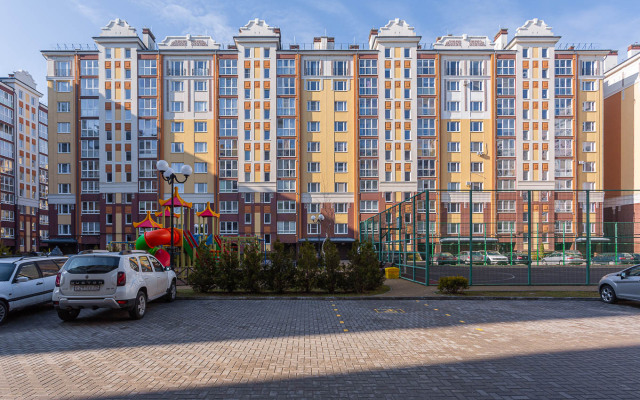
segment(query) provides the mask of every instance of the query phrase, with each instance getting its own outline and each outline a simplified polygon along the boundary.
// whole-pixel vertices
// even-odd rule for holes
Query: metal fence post
[[[528,270],[527,277],[528,275],[528,285],[532,285],[531,276],[531,263],[532,265],[531,258],[532,253],[531,251],[532,237],[531,233],[532,229],[532,219],[531,210],[532,206],[531,201],[531,197],[532,195],[531,190],[528,190],[527,202],[528,206],[527,208],[528,220],[528,257],[529,261]]]
[[[417,254],[416,249],[417,245],[416,228],[416,199],[413,195],[412,202],[412,214],[411,225],[413,238],[412,243],[412,252],[411,252],[413,259],[413,278],[415,282],[416,268],[416,262]]]
[[[430,243],[429,239],[430,231],[430,206],[429,193],[428,189],[425,193],[425,206],[426,220],[425,224],[426,232],[425,238],[426,236],[425,263],[425,286],[429,286],[429,278],[430,256]]]
[[[472,244],[473,236],[472,208],[473,201],[472,196],[472,190],[469,190],[469,203],[468,207],[469,213],[469,229],[470,227],[469,236],[469,285],[473,285],[473,242]]]
[[[590,192],[587,188],[586,193],[586,209],[587,213],[586,220],[586,249],[587,253],[586,264],[586,284],[588,285],[590,282],[590,275],[591,253],[591,245],[590,212]],[[616,263],[618,260],[616,257]]]

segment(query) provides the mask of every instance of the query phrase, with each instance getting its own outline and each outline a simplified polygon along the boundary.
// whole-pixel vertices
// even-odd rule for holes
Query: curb
[[[278,297],[272,296],[258,297],[236,296],[238,297],[206,296],[183,297],[177,296],[176,300],[186,301],[191,300],[228,300],[232,301],[237,300],[312,300],[316,301],[321,300],[328,300],[332,301],[339,300],[352,300],[356,301],[365,300],[451,300],[515,300],[519,301],[523,300],[536,301],[558,300],[571,301],[600,301],[600,298],[596,297],[591,298],[587,297],[525,297],[503,296],[409,296],[405,297],[401,296],[388,296],[384,297],[378,296],[342,297],[338,296],[330,297],[316,297],[286,296]]]

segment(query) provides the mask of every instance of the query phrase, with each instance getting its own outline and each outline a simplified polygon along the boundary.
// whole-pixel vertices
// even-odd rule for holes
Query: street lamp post
[[[320,259],[321,254],[321,250],[322,246],[320,244],[320,235],[321,223],[324,219],[324,215],[322,214],[317,215],[319,216],[312,215],[311,218],[312,222],[317,224],[318,227],[317,232],[318,252],[318,256]]]
[[[173,218],[174,212],[174,201],[173,197],[175,183],[184,183],[193,172],[192,167],[188,165],[182,165],[180,173],[185,177],[181,180],[179,179],[176,172],[169,166],[168,162],[164,160],[159,160],[156,165],[158,171],[161,175],[162,179],[168,183],[171,187],[170,196],[170,222],[170,231],[171,235],[169,251],[170,255],[170,268],[174,270],[174,222]]]

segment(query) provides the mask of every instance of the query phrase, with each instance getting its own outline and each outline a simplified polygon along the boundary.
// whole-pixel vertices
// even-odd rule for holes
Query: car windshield
[[[107,273],[114,270],[118,267],[120,259],[119,257],[105,256],[82,256],[78,257],[71,257],[65,265],[66,271],[72,274],[87,274],[91,273],[96,274],[100,274]]]
[[[448,257],[452,257],[454,256],[450,253],[445,252],[440,254],[442,255],[440,256]]]
[[[475,256],[482,256],[482,253],[478,251],[473,251],[472,255],[473,254]]]
[[[15,264],[11,263],[0,263],[0,282],[3,281],[9,281],[13,272],[15,268]]]
[[[490,255],[502,255],[498,252],[496,251],[487,251],[487,254]]]

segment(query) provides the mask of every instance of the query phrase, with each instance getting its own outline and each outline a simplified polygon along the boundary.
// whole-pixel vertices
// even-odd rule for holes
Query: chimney
[[[369,49],[373,49],[373,46],[375,38],[378,36],[378,29],[373,28],[373,29],[370,30],[369,41]]]
[[[631,44],[628,48],[628,56],[627,58],[629,59],[636,55],[636,54],[640,53],[640,43],[633,43],[635,44]]]
[[[332,37],[321,36],[323,37],[315,37],[314,40],[314,50],[333,50],[335,47],[335,39]]]
[[[508,43],[507,38],[508,40],[508,30],[506,29],[500,29],[500,30],[496,35],[494,38],[494,44],[495,42],[494,49],[497,50],[503,50],[506,46]]]
[[[605,56],[604,63],[604,70],[605,72],[616,66],[618,63],[618,51],[616,50],[612,50]]]
[[[143,28],[143,42],[147,49],[150,50],[155,50],[156,46],[155,37],[149,28]]]

